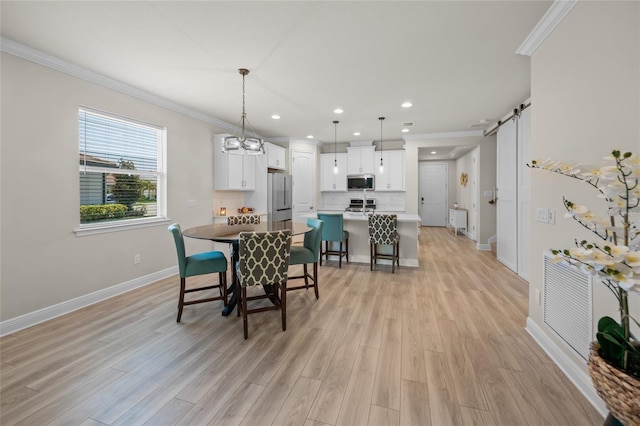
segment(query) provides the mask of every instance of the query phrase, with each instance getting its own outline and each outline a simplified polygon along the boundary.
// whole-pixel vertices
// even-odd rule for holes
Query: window
[[[166,197],[164,171],[165,132],[163,128],[80,107],[78,119],[79,139],[80,229],[110,228],[145,223],[165,218],[166,214],[165,201]]]

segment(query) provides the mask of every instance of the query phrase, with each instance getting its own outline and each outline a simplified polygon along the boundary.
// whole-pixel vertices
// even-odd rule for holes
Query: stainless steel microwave
[[[356,175],[347,175],[347,189],[350,191],[375,190],[375,175],[371,174],[360,174]]]

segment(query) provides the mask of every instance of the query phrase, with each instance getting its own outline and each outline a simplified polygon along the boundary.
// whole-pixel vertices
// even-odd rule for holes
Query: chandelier
[[[252,155],[260,155],[265,153],[263,140],[259,138],[245,135],[245,123],[249,124],[245,110],[245,76],[249,74],[249,69],[240,68],[238,71],[242,76],[242,104],[241,127],[241,135],[225,137],[222,144],[222,152],[232,154],[242,154],[246,153]],[[251,132],[255,135],[255,132]]]

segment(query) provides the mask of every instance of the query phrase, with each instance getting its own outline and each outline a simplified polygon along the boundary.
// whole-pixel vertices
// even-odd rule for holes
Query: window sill
[[[172,220],[156,217],[158,218],[140,219],[117,223],[103,223],[92,225],[86,225],[73,230],[77,237],[115,232],[150,227],[170,224]]]

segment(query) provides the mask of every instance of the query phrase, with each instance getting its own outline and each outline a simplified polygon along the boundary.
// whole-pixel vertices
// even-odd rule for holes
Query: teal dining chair
[[[303,246],[291,246],[289,265],[303,265],[303,274],[301,275],[288,277],[288,280],[300,279],[304,278],[304,285],[292,287],[287,286],[286,291],[302,289],[309,289],[309,280],[312,280],[316,299],[319,299],[318,280],[317,282],[318,270],[318,263],[320,255],[322,237],[322,233],[324,222],[318,219],[308,218],[307,225],[313,229],[305,233],[304,237]],[[313,275],[308,274],[308,264],[313,264]]]
[[[400,237],[397,230],[397,215],[393,214],[373,214],[368,217],[369,240],[370,248],[370,270],[373,271],[373,267],[377,262],[378,259],[384,259],[391,260],[392,269],[392,273],[395,273],[395,265],[399,265],[399,243]],[[379,253],[378,248],[381,245],[388,245],[392,246],[392,254]]]
[[[244,334],[244,338],[248,339],[248,315],[269,310],[281,310],[282,324],[282,330],[286,331],[286,285],[291,243],[291,231],[287,230],[280,231],[258,232],[240,232],[239,240],[238,284],[241,288],[236,288],[236,294],[239,298],[238,303],[238,315],[242,310]],[[270,299],[273,304],[267,306],[263,305],[249,309],[248,302],[260,299]],[[247,287],[262,286],[267,294],[260,294],[253,296],[247,296]]]
[[[344,230],[342,213],[318,213],[317,217],[324,222],[324,225],[322,233],[322,241],[324,241],[324,251],[321,247],[320,258],[320,266],[322,266],[322,257],[324,256],[328,261],[328,256],[333,255],[333,256],[337,255],[339,259],[339,268],[341,268],[342,258],[346,257],[347,264],[349,260],[349,232]],[[334,243],[340,245],[338,250],[333,249],[332,247]]]
[[[180,281],[180,291],[178,309],[177,322],[180,322],[184,306],[189,305],[213,301],[222,300],[225,306],[227,305],[227,280],[226,276],[227,268],[227,259],[223,253],[219,251],[213,251],[195,254],[186,257],[184,240],[181,229],[179,224],[175,223],[168,227],[169,232],[173,235],[177,252]],[[213,273],[219,273],[219,280],[217,285],[186,289],[186,278],[199,275],[210,274]],[[220,296],[207,297],[207,298],[185,301],[185,294],[195,292],[218,288]]]

